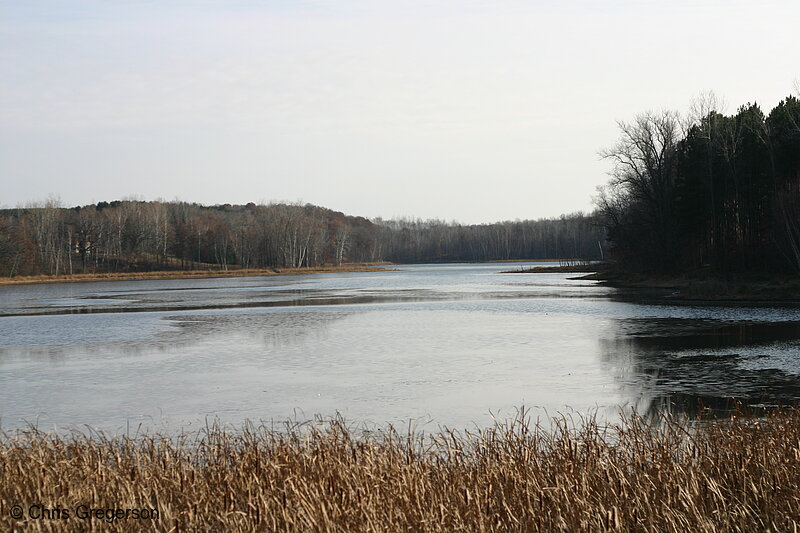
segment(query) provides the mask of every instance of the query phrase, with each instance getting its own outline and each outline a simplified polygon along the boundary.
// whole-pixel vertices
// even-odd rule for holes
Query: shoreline
[[[410,264],[479,264],[502,263],[554,263],[565,262],[588,261],[596,261],[592,259],[588,260],[578,259],[566,259],[550,258],[548,259],[507,259],[485,260],[476,260],[472,261],[458,260],[442,260],[432,261],[425,263],[407,263]],[[549,267],[539,267],[542,268],[551,268]]]
[[[398,266],[396,263],[385,261],[365,263],[346,263],[340,266],[299,267],[219,270],[205,270],[201,269],[185,270],[163,270],[131,272],[82,273],[78,274],[44,275],[5,277],[0,277],[0,287],[27,284],[74,282],[159,280],[180,279],[202,279],[236,277],[338,273],[391,271],[398,269],[386,267]],[[532,259],[530,260],[510,260],[480,261],[466,262],[470,264],[529,262],[553,262],[564,261],[557,259]],[[455,264],[463,262],[442,262],[430,264]],[[563,267],[535,267],[533,268],[558,269]],[[570,270],[570,272],[590,272],[585,269],[578,271]]]
[[[536,266],[522,269],[502,271],[501,273],[508,274],[564,273],[598,273],[606,265],[598,263],[599,264],[579,264],[552,266]]]
[[[242,269],[228,270],[186,270],[134,272],[99,273],[78,274],[24,276],[10,277],[0,277],[0,287],[7,286],[48,283],[67,283],[109,281],[167,280],[174,279],[203,279],[237,277],[295,275],[334,273],[365,272],[391,271],[397,269],[385,268],[394,264],[386,262],[376,263],[346,264],[339,266],[303,267],[285,268]]]
[[[602,285],[614,288],[639,292],[643,299],[661,302],[693,304],[714,303],[745,304],[800,304],[800,278],[783,275],[777,276],[738,275],[726,279],[708,274],[701,275],[665,276],[625,274],[611,271],[600,271],[571,279],[599,281]]]

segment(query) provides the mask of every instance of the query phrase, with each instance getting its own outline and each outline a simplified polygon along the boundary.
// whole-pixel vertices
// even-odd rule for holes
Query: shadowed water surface
[[[531,407],[536,417],[572,409],[580,414],[595,409],[601,417],[615,417],[621,408],[668,409],[694,414],[701,406],[727,410],[732,397],[755,404],[792,403],[800,396],[800,309],[788,307],[642,305],[616,299],[614,290],[586,281],[568,279],[575,274],[500,274],[524,264],[483,264],[475,265],[411,265],[392,272],[188,280],[46,284],[0,288],[0,414],[3,430],[34,423],[43,429],[88,424],[114,433],[138,426],[175,431],[204,425],[207,417],[238,425],[244,420],[281,420],[341,413],[351,421],[380,424],[413,420],[419,427],[487,425],[492,415],[513,416],[515,405]]]

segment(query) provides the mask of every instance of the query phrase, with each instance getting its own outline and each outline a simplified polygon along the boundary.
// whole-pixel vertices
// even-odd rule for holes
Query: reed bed
[[[193,436],[171,437],[157,435],[108,437],[96,434],[53,435],[31,430],[3,436],[0,446],[0,503],[3,529],[22,531],[343,531],[682,531],[797,531],[800,514],[800,409],[785,409],[761,418],[738,417],[699,424],[665,418],[655,426],[632,414],[616,425],[602,426],[590,418],[574,423],[563,417],[541,426],[528,420],[523,410],[516,419],[472,431],[441,430],[426,434],[391,429],[367,431],[348,427],[342,419],[278,429],[249,425],[232,432],[214,425]],[[105,508],[157,508],[158,518],[87,519],[74,516],[76,505]],[[29,506],[37,504],[49,509],[68,509],[70,517],[30,519]],[[26,513],[21,521],[9,518],[15,504]]]

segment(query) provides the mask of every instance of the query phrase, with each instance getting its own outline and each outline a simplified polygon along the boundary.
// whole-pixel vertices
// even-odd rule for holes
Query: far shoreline
[[[9,286],[48,283],[65,283],[111,281],[128,281],[186,279],[203,279],[237,277],[339,273],[394,271],[398,268],[386,268],[404,265],[387,261],[360,263],[345,263],[340,266],[328,265],[312,267],[289,267],[285,268],[275,267],[252,269],[233,268],[229,270],[215,269],[163,270],[119,272],[16,276],[12,277],[0,276],[0,287]],[[507,260],[463,261],[446,261],[426,263],[407,263],[410,264],[477,264],[500,263],[554,263],[566,260],[558,259],[509,259]]]
[[[333,266],[278,268],[213,270],[179,270],[101,273],[86,273],[76,274],[0,277],[0,287],[8,286],[53,283],[65,283],[111,281],[141,281],[150,280],[155,281],[177,279],[201,279],[260,276],[303,275],[314,274],[393,271],[393,263],[385,262],[375,263],[356,263]]]
[[[608,263],[598,262],[591,264],[568,264],[557,266],[538,266],[522,269],[503,271],[508,274],[529,274],[568,273],[585,274],[568,279],[597,281],[602,285],[616,289],[633,291],[626,295],[637,301],[692,305],[715,304],[748,305],[800,304],[800,278],[787,275],[752,275],[742,274],[725,277],[709,272],[696,272],[679,275],[630,274],[608,269]]]
[[[706,272],[672,276],[662,275],[635,275],[609,271],[599,271],[571,279],[599,281],[603,285],[621,290],[642,291],[642,300],[691,305],[715,304],[752,305],[800,304],[800,278],[786,275],[732,275],[726,278]]]
[[[561,264],[557,266],[535,266],[527,268],[523,268],[512,270],[502,271],[503,274],[526,274],[549,273],[597,273],[607,267],[607,263],[600,262],[586,263],[577,263]]]

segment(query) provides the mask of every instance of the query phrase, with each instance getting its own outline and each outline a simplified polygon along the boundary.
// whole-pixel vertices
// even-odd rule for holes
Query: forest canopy
[[[742,105],[734,115],[723,115],[712,93],[698,99],[687,119],[674,112],[644,113],[619,125],[621,133],[618,143],[600,154],[613,165],[610,182],[601,190],[597,199],[598,215],[607,229],[614,256],[622,270],[637,272],[684,272],[705,268],[721,274],[737,272],[800,272],[800,101],[794,96],[787,97],[766,115],[757,104]]]

